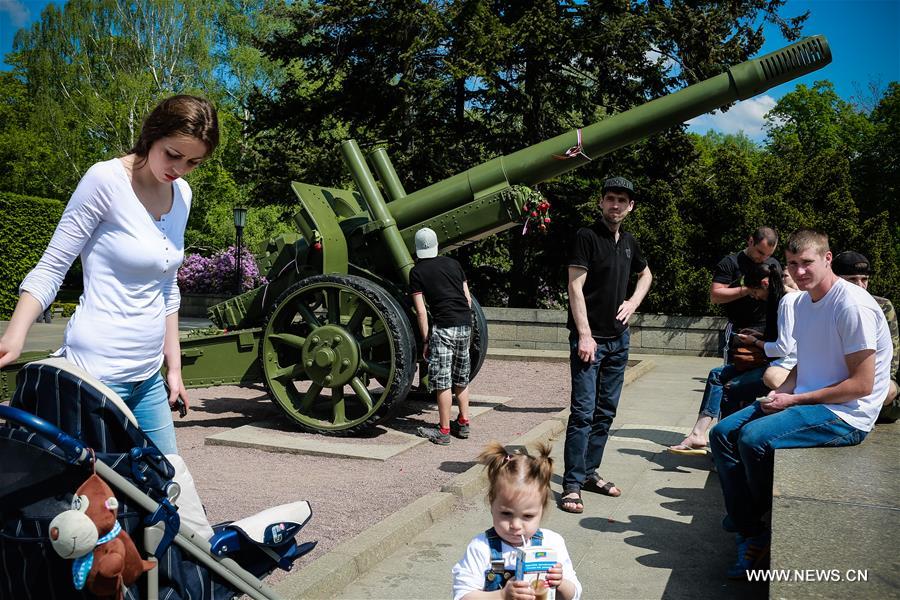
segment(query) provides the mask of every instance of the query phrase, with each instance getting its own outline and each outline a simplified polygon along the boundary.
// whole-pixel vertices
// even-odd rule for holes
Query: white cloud
[[[645,59],[652,63],[657,63],[661,61],[663,64],[664,71],[667,73],[678,67],[678,64],[672,59],[667,56],[664,56],[659,52],[655,50],[647,50],[645,53]]]
[[[24,26],[28,21],[30,15],[28,7],[18,0],[0,0],[0,13],[6,13],[14,26],[18,28]]]
[[[717,111],[694,118],[687,122],[689,131],[703,134],[711,129],[721,133],[732,134],[742,131],[753,140],[760,141],[764,139],[765,133],[763,127],[765,123],[764,117],[776,104],[776,99],[768,95],[763,95],[737,103],[726,112]]]

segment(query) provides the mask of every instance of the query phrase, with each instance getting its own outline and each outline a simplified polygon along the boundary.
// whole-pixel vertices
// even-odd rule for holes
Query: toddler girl
[[[494,598],[506,600],[542,598],[539,590],[537,595],[528,582],[513,579],[516,559],[516,549],[525,544],[554,548],[560,561],[548,571],[544,586],[556,589],[557,600],[578,600],[581,595],[581,585],[576,576],[563,539],[559,534],[539,527],[543,512],[549,501],[552,464],[549,445],[539,445],[539,457],[530,456],[523,446],[505,448],[497,442],[491,442],[479,456],[479,462],[486,467],[489,480],[488,496],[494,527],[475,537],[469,544],[463,557],[453,568],[453,600],[472,600]]]

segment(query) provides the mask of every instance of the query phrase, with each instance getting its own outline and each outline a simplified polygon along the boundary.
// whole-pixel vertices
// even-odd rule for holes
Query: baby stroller
[[[74,491],[95,471],[114,491],[119,502],[118,522],[145,557],[157,560],[158,565],[125,590],[125,599],[196,599],[219,600],[245,594],[255,599],[278,599],[277,595],[258,579],[278,567],[289,570],[295,560],[315,548],[315,541],[298,545],[293,538],[311,517],[310,505],[304,501],[269,509],[257,515],[209,529],[209,540],[183,521],[205,522],[205,515],[182,518],[180,496],[190,498],[178,480],[172,461],[181,457],[164,457],[140,429],[129,409],[113,391],[64,359],[56,358],[30,363],[19,372],[16,392],[9,406],[0,405],[0,418],[7,421],[0,429],[0,571],[0,600],[93,598],[87,591],[74,589],[72,561],[61,558],[52,548],[48,532],[50,520],[71,506]]]

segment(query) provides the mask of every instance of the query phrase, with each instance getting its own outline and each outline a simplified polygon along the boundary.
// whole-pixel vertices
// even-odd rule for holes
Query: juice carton
[[[535,592],[535,600],[555,600],[555,588],[546,588],[542,581],[546,576],[547,571],[557,563],[556,551],[551,548],[542,546],[530,546],[517,549],[517,556],[515,578],[519,581],[530,581]]]

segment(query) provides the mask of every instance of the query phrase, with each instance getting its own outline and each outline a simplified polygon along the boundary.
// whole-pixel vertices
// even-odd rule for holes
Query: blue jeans
[[[718,423],[711,431],[710,446],[722,487],[728,519],[740,535],[751,537],[766,531],[762,518],[771,506],[774,449],[853,446],[860,443],[866,436],[865,432],[852,427],[823,405],[801,405],[768,415],[762,411],[758,402],[754,403]]]
[[[123,383],[115,382],[103,382],[120,396],[125,403],[132,411],[141,429],[153,442],[163,454],[178,454],[174,425],[163,378],[159,371],[155,375],[144,381]]]
[[[743,372],[739,371],[731,363],[711,369],[709,373],[700,407],[700,414],[713,418],[726,417],[758,397],[768,392],[768,388],[762,382],[766,367],[762,367]]]
[[[582,362],[577,353],[578,340],[576,335],[570,338],[571,411],[567,426],[564,453],[565,470],[563,480],[563,490],[581,489],[586,478],[595,476],[601,462],[608,436],[609,429],[615,416],[624,380],[624,374],[628,359],[630,336],[630,330],[626,330],[620,337],[609,340],[597,340],[597,347],[593,361],[589,363]]]

